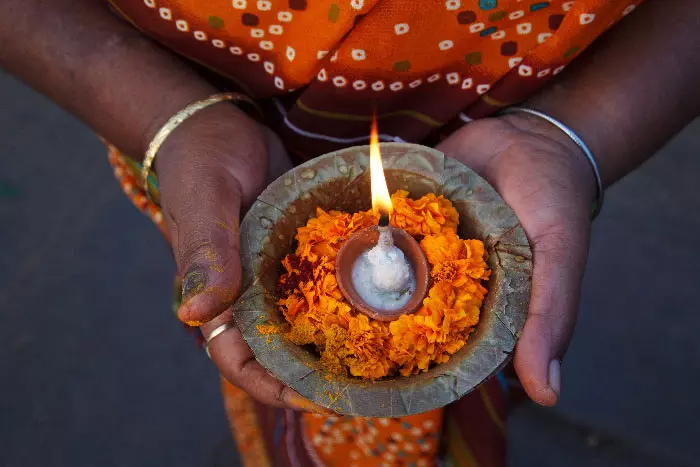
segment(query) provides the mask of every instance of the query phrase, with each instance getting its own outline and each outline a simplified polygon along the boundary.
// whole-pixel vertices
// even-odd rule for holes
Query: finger
[[[273,377],[258,363],[239,330],[235,328],[231,328],[211,341],[209,347],[211,358],[221,373],[230,383],[243,390],[257,400],[267,405],[329,415],[333,414],[333,412],[313,403]],[[203,326],[202,330],[206,335],[221,322],[225,322],[230,319],[222,316]]]
[[[178,312],[179,319],[195,327],[216,317],[229,307],[238,293],[241,279],[238,226],[240,207],[240,188],[236,179],[216,166],[192,166],[181,172],[175,180],[171,178],[165,180],[162,188],[165,219],[171,234],[171,240],[178,271],[182,278],[182,302]]]
[[[576,320],[582,273],[584,269],[587,250],[587,226],[561,227],[557,226],[531,238],[533,250],[533,270],[531,299],[527,320],[515,352],[514,367],[523,386],[530,398],[541,405],[550,406],[555,405],[559,398],[561,387],[560,364],[572,335]]]

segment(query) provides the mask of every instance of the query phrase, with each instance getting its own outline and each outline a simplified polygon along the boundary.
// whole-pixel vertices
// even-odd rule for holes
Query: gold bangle
[[[149,175],[156,156],[161,146],[170,134],[184,121],[199,111],[204,109],[214,104],[225,101],[231,101],[235,102],[242,101],[248,102],[254,105],[253,101],[246,96],[238,93],[219,93],[204,99],[196,101],[188,105],[179,111],[168,120],[158,131],[149,144],[143,160],[141,172],[141,181],[143,189],[148,199],[152,201],[148,183]]]

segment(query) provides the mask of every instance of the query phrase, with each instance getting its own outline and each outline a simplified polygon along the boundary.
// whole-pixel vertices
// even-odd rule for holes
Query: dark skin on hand
[[[518,215],[533,247],[533,285],[528,319],[513,360],[518,375],[530,398],[543,405],[555,405],[561,392],[560,366],[575,325],[581,280],[586,260],[590,227],[590,205],[595,193],[594,175],[582,151],[551,124],[529,115],[516,114],[470,122],[437,148],[479,172],[498,190]],[[0,66],[43,93],[135,159],[140,159],[157,130],[175,113],[189,103],[218,92],[172,52],[164,49],[113,15],[104,3],[86,0],[5,0],[0,21]],[[700,4],[695,0],[648,0],[598,41],[541,92],[523,105],[536,108],[566,123],[585,141],[596,156],[606,185],[612,184],[637,167],[700,112]],[[186,297],[178,313],[182,321],[201,325],[205,335],[231,318],[230,306],[238,292],[241,276],[238,231],[229,219],[236,219],[264,188],[268,156],[281,148],[275,136],[230,104],[218,104],[194,115],[168,137],[155,163],[161,190],[161,203],[179,273],[184,279]],[[230,329],[211,342],[212,359],[224,377],[259,400],[273,406],[322,411],[270,376],[255,360],[238,330]]]

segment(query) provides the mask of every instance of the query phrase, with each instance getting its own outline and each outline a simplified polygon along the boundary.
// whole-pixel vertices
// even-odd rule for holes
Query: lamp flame
[[[374,117],[372,123],[370,138],[370,164],[371,186],[372,207],[374,212],[383,215],[392,215],[393,208],[383,169],[379,145],[376,117]]]

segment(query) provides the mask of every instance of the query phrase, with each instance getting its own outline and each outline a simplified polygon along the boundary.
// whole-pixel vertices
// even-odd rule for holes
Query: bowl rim
[[[526,235],[513,211],[487,182],[468,167],[432,148],[408,143],[380,143],[384,166],[388,179],[397,171],[435,185],[457,208],[461,216],[460,229],[477,228],[481,230],[492,274],[486,286],[489,292],[483,304],[480,322],[467,344],[448,361],[417,375],[372,381],[332,374],[305,350],[286,340],[282,334],[263,335],[257,326],[274,322],[281,324],[273,290],[265,287],[261,278],[280,263],[274,256],[274,234],[292,229],[310,217],[295,211],[298,202],[320,205],[323,194],[320,188],[335,182],[349,186],[365,176],[369,166],[369,146],[352,147],[326,154],[295,167],[274,181],[260,195],[244,218],[240,232],[244,288],[233,307],[235,321],[258,361],[275,377],[315,403],[341,414],[376,417],[397,417],[419,413],[442,407],[462,397],[502,369],[508,362],[525,322],[529,302],[532,256]],[[467,226],[462,225],[465,212],[472,222]]]

